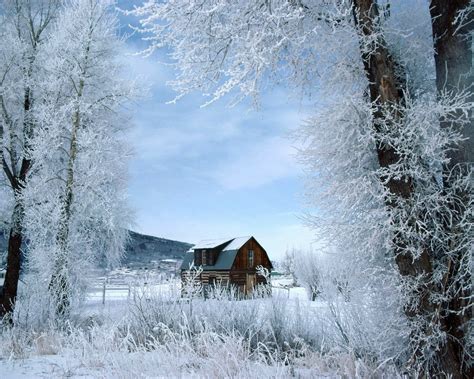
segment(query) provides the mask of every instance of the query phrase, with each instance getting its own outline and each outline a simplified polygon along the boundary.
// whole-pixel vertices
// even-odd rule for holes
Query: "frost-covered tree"
[[[80,300],[91,265],[105,259],[107,265],[117,263],[124,249],[130,218],[126,203],[126,162],[129,154],[125,142],[125,132],[127,121],[123,113],[124,107],[135,95],[135,84],[124,76],[121,57],[125,51],[118,33],[118,22],[112,2],[100,0],[72,0],[67,2],[54,25],[52,36],[48,42],[48,55],[43,68],[47,74],[47,82],[42,83],[44,90],[39,113],[42,121],[32,142],[32,158],[35,163],[34,172],[25,190],[26,218],[26,231],[29,241],[28,267],[31,275],[39,279],[49,291],[56,317],[67,317],[73,301]]]
[[[294,274],[300,284],[301,283],[305,288],[310,300],[315,301],[321,292],[321,277],[323,268],[320,260],[316,254],[312,251],[297,250],[293,250],[293,266]]]
[[[356,21],[360,34],[369,39],[368,51],[362,50],[364,69],[368,80],[379,169],[378,175],[385,187],[383,199],[389,214],[390,243],[401,278],[404,310],[411,326],[409,365],[419,373],[443,373],[458,376],[470,372],[468,322],[457,322],[452,326],[455,316],[470,312],[470,302],[472,244],[472,173],[472,162],[464,160],[461,164],[471,166],[455,178],[448,168],[452,161],[452,150],[466,156],[466,145],[462,143],[464,129],[472,124],[472,95],[461,86],[458,91],[438,86],[437,92],[416,82],[423,78],[429,80],[426,74],[409,78],[411,65],[405,61],[410,54],[398,51],[391,46],[388,33],[384,31],[376,3],[371,1],[355,1]],[[461,203],[457,200],[461,192],[467,196]],[[438,50],[427,57],[439,59]],[[466,78],[457,76],[458,83],[466,83]],[[394,46],[404,46],[401,42],[394,41]],[[424,58],[420,56],[416,61],[422,63]],[[445,59],[443,65],[449,65],[449,59]],[[425,68],[430,63],[425,57]],[[460,9],[451,9],[456,15]]]
[[[8,194],[11,213],[8,220],[2,220],[8,223],[8,243],[6,275],[3,288],[0,294],[0,315],[10,312],[16,299],[22,259],[21,247],[24,242],[23,230],[24,210],[22,196],[32,164],[31,157],[31,141],[34,136],[38,122],[36,115],[37,97],[40,93],[39,83],[43,74],[41,67],[43,63],[37,56],[44,50],[45,42],[50,32],[52,22],[58,11],[60,4],[60,0],[4,0],[0,5],[0,159],[2,166],[1,184],[5,183],[10,190]]]
[[[448,343],[453,346],[449,358],[450,364],[456,365],[456,358],[464,353],[457,343],[471,337],[466,349],[472,352],[474,348],[473,327],[473,314],[472,273],[474,250],[474,235],[472,226],[474,218],[473,170],[474,154],[474,124],[472,114],[472,105],[474,101],[474,71],[473,62],[474,4],[473,0],[449,1],[432,0],[430,9],[435,51],[436,82],[439,99],[450,95],[465,96],[467,101],[471,103],[470,116],[462,115],[466,110],[460,107],[452,110],[451,117],[441,117],[439,121],[443,131],[456,130],[462,138],[450,144],[446,152],[446,160],[443,166],[443,197],[446,201],[445,214],[442,219],[445,239],[441,250],[443,270],[442,295],[437,312],[444,312],[443,323],[449,337]],[[469,375],[474,375],[473,368]]]
[[[296,256],[299,252],[297,250],[293,248],[286,251],[284,256],[283,259],[280,264],[283,271],[286,275],[290,275],[292,279],[292,286],[296,286],[297,284],[296,267]]]
[[[272,82],[286,82],[315,99],[315,115],[304,124],[302,132],[306,146],[301,156],[309,168],[308,192],[316,211],[310,219],[328,243],[345,257],[340,262],[357,268],[366,282],[365,288],[372,294],[383,294],[390,312],[402,311],[408,324],[406,355],[399,355],[399,360],[414,373],[428,375],[469,376],[472,362],[469,357],[469,322],[472,306],[472,158],[469,154],[472,134],[472,2],[467,0],[449,2],[418,0],[413,2],[365,0],[303,0],[213,1],[170,0],[149,2],[132,12],[139,16],[150,45],[147,53],[164,46],[170,47],[179,74],[173,84],[179,97],[198,89],[209,97],[208,104],[227,94],[233,95],[234,103],[249,95],[254,97]],[[373,296],[374,301],[382,300],[380,296]]]

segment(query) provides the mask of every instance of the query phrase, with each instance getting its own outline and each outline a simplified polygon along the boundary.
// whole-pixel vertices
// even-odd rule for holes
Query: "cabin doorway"
[[[254,274],[247,274],[246,277],[246,291],[247,295],[251,294],[251,292],[252,292],[256,282],[256,275]]]

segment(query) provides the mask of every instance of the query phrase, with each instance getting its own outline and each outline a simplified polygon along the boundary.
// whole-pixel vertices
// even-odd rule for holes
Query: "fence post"
[[[106,284],[107,278],[104,278],[103,286],[102,299],[102,304],[105,305],[105,301],[106,289]]]

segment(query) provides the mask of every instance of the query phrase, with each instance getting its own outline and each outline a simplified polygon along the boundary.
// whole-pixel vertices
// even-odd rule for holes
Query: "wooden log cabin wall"
[[[241,293],[245,295],[250,295],[257,284],[266,284],[266,277],[257,274],[257,267],[261,266],[271,271],[272,265],[267,253],[254,237],[249,237],[241,237],[225,240],[218,240],[204,241],[198,244],[186,254],[181,267],[181,277],[184,288],[186,281],[186,277],[190,275],[189,268],[193,265],[196,267],[202,267],[202,273],[194,279],[200,282],[205,290],[214,285],[219,284],[223,286],[233,286]]]

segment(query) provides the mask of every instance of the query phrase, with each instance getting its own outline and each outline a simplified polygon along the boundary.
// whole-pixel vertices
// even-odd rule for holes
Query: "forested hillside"
[[[126,252],[121,262],[121,266],[135,268],[153,266],[153,262],[158,262],[164,259],[172,259],[181,260],[185,253],[192,245],[188,243],[161,238],[130,231],[130,237],[126,247]],[[1,263],[3,268],[5,261],[7,245],[7,240],[3,231],[0,231],[0,241]]]

